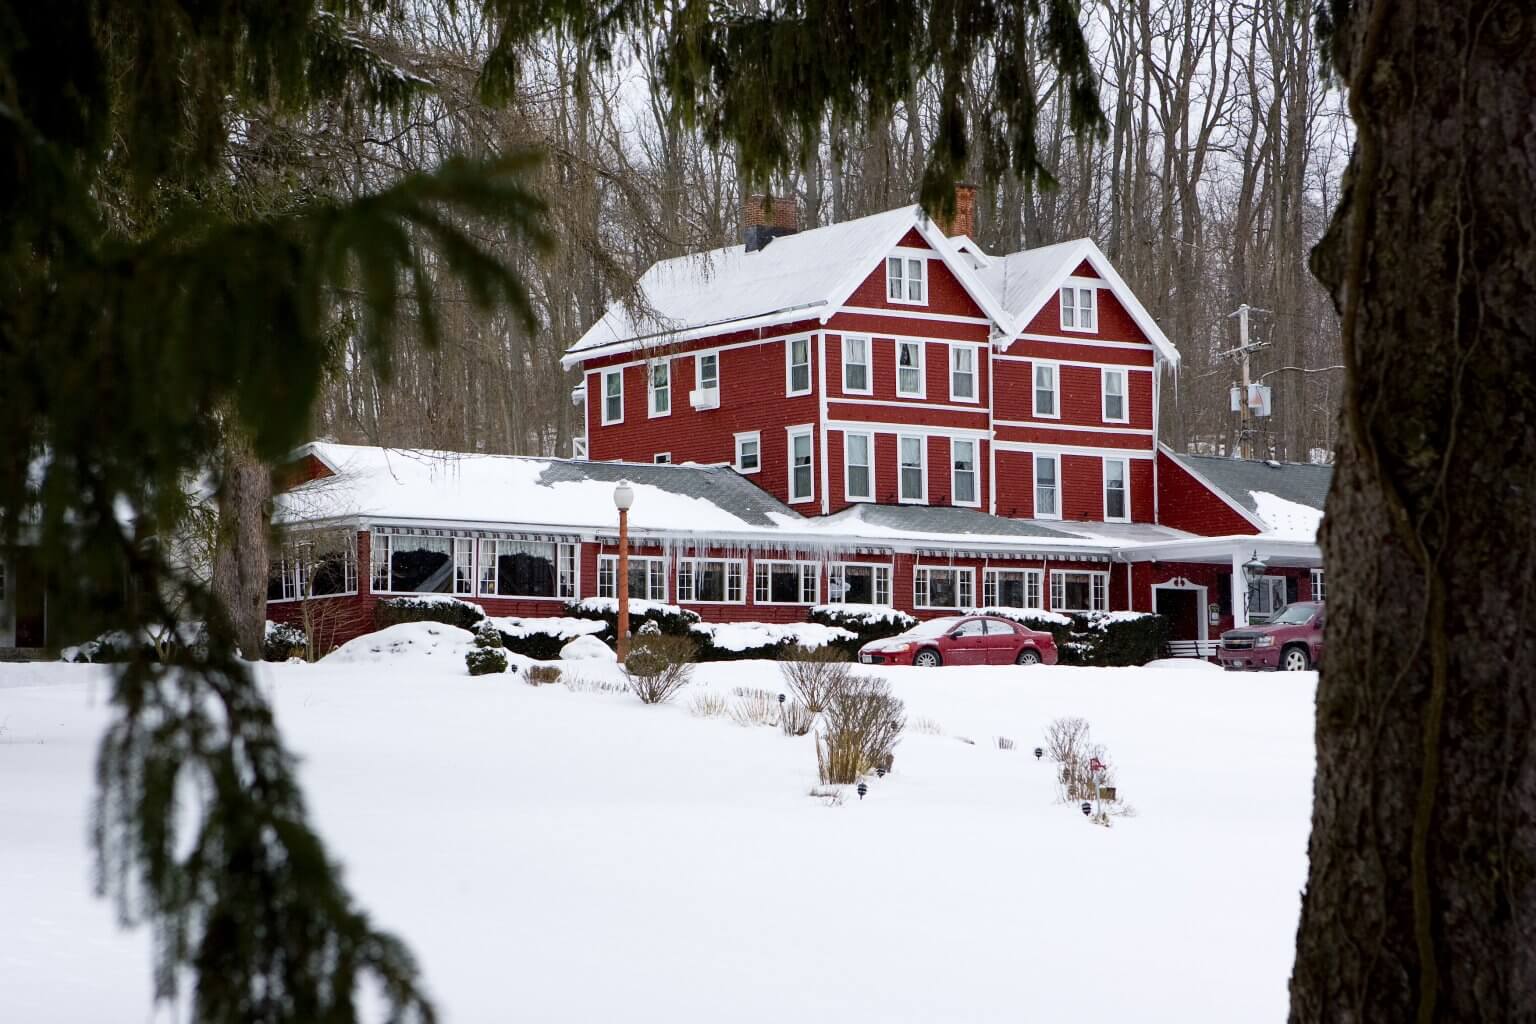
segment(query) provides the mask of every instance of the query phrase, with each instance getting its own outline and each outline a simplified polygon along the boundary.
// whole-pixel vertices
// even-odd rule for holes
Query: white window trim
[[[653,563],[660,566],[661,599],[649,597],[650,585],[650,576],[648,571],[647,582],[647,596],[643,598],[631,598],[631,600],[658,600],[662,603],[667,603],[669,599],[668,571],[666,558],[657,556],[641,556],[630,554],[628,561],[632,564],[636,562],[645,562],[648,566]],[[606,596],[615,598],[618,585],[618,554],[599,554],[597,564],[597,578],[594,582],[594,592],[600,595],[602,568],[605,561],[613,563],[615,594]]]
[[[1036,605],[1025,604],[1017,607],[1024,609],[1043,610],[1046,600],[1044,570],[1035,568],[1015,568],[997,567],[984,569],[983,578],[983,605],[987,607],[1015,607],[997,603],[997,596],[1000,589],[1000,574],[1005,573],[1019,573],[1025,577],[1024,600],[1028,602],[1029,586],[1029,578],[1033,577],[1038,601]],[[988,589],[993,593],[993,601],[985,600],[985,594]]]
[[[1050,360],[1037,359],[1032,361],[1030,398],[1031,402],[1031,415],[1040,419],[1060,419],[1062,406],[1061,363]],[[1054,411],[1050,413],[1043,413],[1038,410],[1037,394],[1039,390],[1036,375],[1039,367],[1051,367],[1053,384],[1052,390]]]
[[[979,369],[981,360],[981,347],[973,344],[963,343],[950,343],[949,348],[949,401],[980,405]],[[972,354],[972,365],[970,374],[972,383],[972,397],[968,398],[955,395],[955,380],[958,372],[955,363],[957,351],[970,350]]]
[[[1109,602],[1108,590],[1110,581],[1108,572],[1089,570],[1051,570],[1051,611],[1063,613],[1086,613],[1108,610]],[[1090,605],[1093,601],[1095,579],[1101,584],[1100,589],[1103,596],[1103,608],[1074,608],[1058,607],[1055,600],[1056,586],[1057,579],[1069,575],[1081,575],[1090,577],[1089,585]],[[1064,594],[1064,583],[1062,589]]]
[[[1131,469],[1129,460],[1107,456],[1102,459],[1101,474],[1101,487],[1103,494],[1103,518],[1105,522],[1127,523],[1131,522],[1132,516],[1131,489]],[[1110,516],[1108,510],[1108,499],[1109,495],[1107,470],[1110,463],[1119,463],[1123,468],[1125,516],[1119,517]]]
[[[982,490],[981,485],[979,441],[971,438],[950,438],[951,488],[950,486],[951,504],[960,507],[980,507]],[[958,471],[955,447],[959,444],[969,444],[972,450],[971,469],[973,484],[974,501],[961,501],[956,498],[957,490],[956,483]]]
[[[670,416],[675,403],[674,377],[670,358],[663,358],[646,365],[647,394],[648,398],[648,418],[664,418]],[[657,366],[665,366],[668,379],[666,388],[667,400],[667,410],[658,413],[656,401],[658,390],[655,383],[655,370]]]
[[[1057,288],[1058,316],[1062,331],[1083,334],[1097,334],[1099,321],[1097,295],[1102,283],[1096,279],[1084,278],[1068,278]],[[1061,292],[1066,288],[1090,291],[1093,326],[1083,327],[1075,324],[1071,326],[1065,325],[1065,317],[1060,314]],[[1074,303],[1074,313],[1081,308]],[[1074,320],[1078,319],[1074,314]]]
[[[751,475],[760,472],[762,465],[762,447],[760,431],[740,432],[734,435],[734,455],[733,466],[740,475]],[[756,443],[756,466],[750,469],[742,468],[742,446],[744,441],[751,441]]]
[[[702,364],[705,358],[713,356],[715,360],[715,384],[713,388],[706,390],[714,390],[718,391],[721,385],[722,369],[722,363],[719,350],[700,351],[694,355],[695,367],[694,386],[696,390],[705,390],[702,381]]]
[[[882,569],[885,574],[887,600],[883,603],[877,601],[872,604],[879,607],[894,607],[894,563],[841,561],[836,561],[829,564],[828,569],[827,604],[848,604],[841,595],[834,598],[831,592],[833,578],[841,572],[845,574],[848,567],[869,568],[875,570],[876,581],[874,589],[878,590],[878,575]]]
[[[897,465],[898,503],[903,504],[913,504],[924,505],[928,504],[928,447],[926,435],[912,434],[897,434]],[[903,495],[904,465],[902,461],[902,453],[903,443],[908,440],[916,440],[919,446],[922,493],[920,497],[913,498]]]
[[[852,502],[874,502],[877,493],[876,474],[876,436],[874,432],[843,431],[844,450],[843,455],[845,500]],[[851,463],[848,444],[849,438],[854,436],[863,437],[867,443],[869,477],[868,475],[869,491],[868,496],[854,496],[849,485],[849,470]]]
[[[786,397],[794,397],[810,395],[814,392],[814,379],[812,371],[812,347],[810,335],[800,335],[786,338],[784,343],[785,359],[785,373]],[[795,342],[805,342],[806,359],[805,363],[807,387],[797,391],[793,385],[793,373],[795,365],[793,355]]]
[[[672,464],[672,455],[670,451],[665,452],[658,452],[653,455],[653,464],[661,465],[665,464],[669,465]]]
[[[401,591],[373,586],[375,553],[382,541],[385,553],[386,580],[392,576],[391,566],[393,551],[392,540],[401,537],[439,537],[437,533],[417,532],[373,533],[370,544],[370,593],[396,595],[442,594],[455,597],[475,595],[479,572],[476,538],[455,534],[441,534],[442,538],[452,541],[449,561],[454,570],[454,586],[448,591]],[[459,564],[460,544],[466,545],[470,551],[468,588],[462,590],[458,588],[457,571]]]
[[[926,397],[926,344],[920,341],[899,339],[895,341],[896,395],[901,397],[922,399]],[[903,391],[901,385],[901,348],[905,345],[915,346],[918,356],[916,366],[918,377],[918,387],[916,391]]]
[[[624,376],[622,368],[603,369],[599,374],[600,380],[601,397],[600,412],[601,424],[605,426],[622,424],[624,419]],[[619,416],[615,419],[608,419],[608,397],[607,384],[609,376],[617,376],[619,384],[618,393]]]
[[[786,427],[787,443],[787,452],[786,463],[788,504],[814,503],[816,486],[814,432],[811,423]],[[807,437],[811,454],[811,486],[809,495],[796,498],[794,487],[795,466],[794,451],[794,440],[799,436]]]
[[[677,599],[679,604],[716,605],[742,605],[747,603],[747,564],[745,559],[698,556],[678,559]],[[683,566],[689,566],[691,573],[690,586],[694,588],[695,596],[697,592],[698,564],[720,562],[725,568],[725,584],[727,597],[722,600],[707,600],[692,596],[684,598],[682,594]],[[740,582],[740,597],[736,599],[729,598],[730,580],[730,568],[733,564],[739,568],[738,578]]]
[[[497,593],[495,589],[498,583],[495,574],[498,568],[493,564],[490,570],[491,578],[487,580],[487,568],[485,564],[483,546],[505,538],[487,537],[480,538],[476,545],[475,561],[477,596],[485,598],[524,601],[557,601],[566,602],[578,600],[580,596],[580,545],[566,542],[549,541],[555,549],[556,596],[521,595],[506,595]],[[561,574],[563,570],[562,560],[567,551],[573,554],[574,561],[571,578],[573,592],[569,595],[561,594]],[[493,589],[486,590],[487,581]]]
[[[890,252],[882,263],[885,281],[885,298],[888,303],[909,306],[929,306],[929,264],[932,254],[926,251],[896,249]],[[890,259],[898,258],[903,259],[902,298],[893,298],[890,293]],[[920,269],[923,299],[915,300],[906,297],[908,283],[910,278],[906,276],[915,261]]]
[[[304,541],[282,547],[273,558],[269,559],[269,581],[272,566],[277,565],[281,574],[284,592],[292,589],[292,596],[267,597],[264,603],[268,604],[326,600],[339,597],[356,596],[360,591],[362,569],[357,560],[357,543],[354,535],[350,548],[346,545],[334,550],[343,556],[343,584],[345,589],[348,579],[348,568],[350,568],[350,588],[326,594],[306,594],[313,567],[319,561],[313,557],[313,543]],[[0,559],[0,605],[6,600],[8,566]],[[301,557],[306,549],[311,557]]]
[[[1310,570],[1309,579],[1311,600],[1315,602],[1326,601],[1326,569],[1315,568]],[[1324,596],[1319,598],[1320,588]]]
[[[1061,459],[1059,455],[1052,453],[1043,453],[1036,451],[1032,453],[1032,505],[1035,519],[1061,520],[1062,516],[1064,491]],[[1044,514],[1040,512],[1039,496],[1040,492],[1038,467],[1041,459],[1052,461],[1056,467],[1054,473],[1056,496],[1054,513]]]
[[[1104,423],[1129,423],[1129,413],[1128,375],[1125,369],[1120,368],[1102,367],[1101,372],[1101,417]],[[1114,419],[1108,415],[1107,404],[1110,393],[1108,387],[1108,381],[1111,376],[1119,376],[1121,384],[1120,396],[1123,416]]]
[[[854,395],[872,395],[874,380],[873,337],[861,335],[843,335],[841,340],[842,352],[842,393]],[[850,364],[848,353],[850,341],[860,341],[864,342],[865,359],[863,365],[865,369],[866,385],[863,389],[850,388],[848,384],[847,369]]]
[[[801,560],[777,559],[753,560],[752,571],[752,604],[759,606],[800,606],[820,604],[821,586],[820,563]],[[764,600],[757,598],[757,580],[759,567],[771,574],[773,566],[793,566],[797,574],[797,592],[802,588],[804,580],[804,570],[808,567],[812,569],[811,578],[813,582],[811,601],[800,600],[791,602]]]
[[[913,605],[914,609],[964,611],[975,607],[975,569],[970,567],[948,566],[931,566],[921,565],[913,567]],[[952,572],[956,573],[955,586],[957,603],[953,605],[936,605],[929,603],[918,603],[919,577],[929,578],[933,572]],[[968,579],[970,602],[961,601],[961,578]],[[930,579],[923,588],[931,598],[932,587]]]

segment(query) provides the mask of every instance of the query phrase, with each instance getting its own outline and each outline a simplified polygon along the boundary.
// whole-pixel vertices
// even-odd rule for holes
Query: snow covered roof
[[[999,257],[989,256],[967,236],[948,240],[920,206],[915,205],[778,237],[756,252],[737,245],[657,262],[636,283],[636,302],[615,304],[567,351],[561,362],[567,369],[592,354],[683,341],[711,334],[829,316],[880,264],[881,259],[911,230],[919,231],[1004,335],[1020,332],[1085,259],[1114,292],[1164,360],[1177,364],[1178,352],[1091,239],[1079,239]]]
[[[998,299],[1012,321],[1011,333],[1017,336],[1054,296],[1065,282],[1085,260],[1113,291],[1116,297],[1162,358],[1175,365],[1181,360],[1178,351],[1095,243],[1087,237],[992,258],[976,272],[983,283]]]
[[[731,532],[757,530],[801,517],[767,493],[726,467],[614,463],[355,446],[316,442],[298,450],[296,459],[312,453],[335,474],[301,484],[275,497],[275,519],[281,523],[360,518],[501,524],[573,530],[613,529],[617,521],[611,493],[618,480],[627,478],[637,491],[629,522],[637,529],[678,529]]]
[[[803,527],[809,532],[864,541],[886,540],[899,546],[920,546],[926,544],[958,549],[1080,551],[1102,552],[1123,547],[1188,539],[1192,534],[1147,523],[1123,524],[1024,519],[996,516],[974,509],[940,506],[858,504],[828,517],[807,521]]]
[[[1321,523],[1332,474],[1332,466],[1169,453],[1170,455],[1219,492],[1241,507],[1269,533],[1279,537],[1312,541]]]

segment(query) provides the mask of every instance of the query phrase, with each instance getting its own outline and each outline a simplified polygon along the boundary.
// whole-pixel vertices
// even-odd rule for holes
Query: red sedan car
[[[954,665],[1057,664],[1057,652],[1052,634],[1031,629],[1005,618],[977,615],[944,617],[926,621],[898,635],[868,643],[860,649],[859,661],[866,664],[914,665],[920,667]]]

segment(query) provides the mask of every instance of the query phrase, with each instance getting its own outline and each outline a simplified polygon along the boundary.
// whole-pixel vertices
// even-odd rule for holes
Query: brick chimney
[[[792,196],[770,198],[760,193],[747,197],[742,211],[745,251],[749,253],[758,251],[766,246],[776,237],[796,233],[798,228],[797,200]]]
[[[952,217],[940,222],[940,226],[946,237],[968,236],[975,237],[975,204],[977,189],[976,185],[963,183],[955,185],[955,211]]]

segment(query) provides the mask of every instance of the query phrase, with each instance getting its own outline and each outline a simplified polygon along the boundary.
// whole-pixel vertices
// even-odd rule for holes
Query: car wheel
[[[914,657],[913,662],[914,666],[928,668],[942,666],[942,660],[937,650],[930,648],[919,651]]]
[[[1305,648],[1298,646],[1292,646],[1282,651],[1280,667],[1284,671],[1307,671],[1311,666],[1309,657]]]
[[[1016,664],[1022,666],[1041,664],[1041,658],[1039,652],[1032,648],[1024,648],[1019,653],[1016,659]]]

